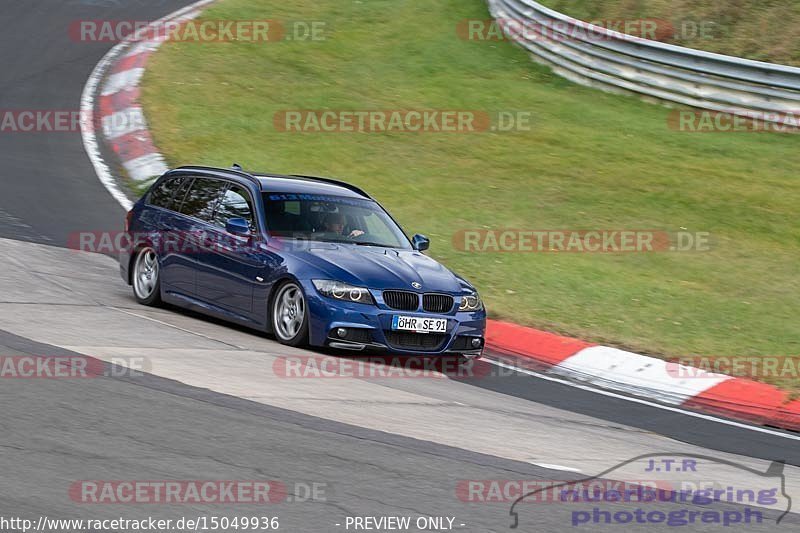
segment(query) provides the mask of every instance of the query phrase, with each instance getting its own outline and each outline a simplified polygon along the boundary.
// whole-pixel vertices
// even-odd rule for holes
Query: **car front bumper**
[[[402,355],[435,355],[458,354],[473,358],[481,355],[483,351],[486,322],[485,310],[474,312],[460,312],[456,310],[446,314],[392,310],[381,306],[337,301],[320,295],[310,281],[301,281],[307,298],[309,313],[309,341],[312,346],[328,346],[339,349],[384,351]],[[415,316],[447,319],[447,333],[425,333],[393,332],[391,328],[392,317],[400,314],[404,316]],[[336,333],[339,328],[346,330],[347,334],[343,339]],[[472,339],[480,339],[479,347],[472,344]]]

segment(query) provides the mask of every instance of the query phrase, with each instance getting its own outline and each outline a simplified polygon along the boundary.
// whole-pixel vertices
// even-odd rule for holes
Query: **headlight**
[[[463,312],[474,311],[478,311],[483,309],[483,305],[478,293],[470,293],[462,296],[461,302],[459,307],[459,311],[465,311]]]
[[[319,293],[324,296],[336,300],[367,304],[374,304],[374,301],[367,288],[353,286],[342,282],[330,280],[312,280],[313,284]]]

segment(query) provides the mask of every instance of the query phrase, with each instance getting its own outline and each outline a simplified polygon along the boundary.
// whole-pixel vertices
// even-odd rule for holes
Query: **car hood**
[[[316,278],[332,279],[374,289],[403,289],[414,290],[412,283],[422,284],[420,290],[426,292],[442,292],[458,294],[470,286],[464,281],[438,262],[417,251],[403,250],[382,247],[343,245],[332,243],[319,243],[311,246],[306,250],[293,254],[300,260],[312,267],[309,277]],[[319,276],[315,275],[314,270],[319,271]]]

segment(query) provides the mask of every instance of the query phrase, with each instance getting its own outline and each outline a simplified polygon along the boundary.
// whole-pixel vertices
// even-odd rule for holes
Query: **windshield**
[[[406,249],[410,248],[408,239],[397,225],[379,205],[372,200],[323,195],[284,193],[263,193],[266,215],[266,226],[271,236],[318,241],[348,243]]]

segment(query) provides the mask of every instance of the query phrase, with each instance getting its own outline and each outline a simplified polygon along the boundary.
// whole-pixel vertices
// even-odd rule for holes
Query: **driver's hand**
[[[364,235],[365,232],[361,230],[359,230],[355,229],[357,230],[352,230],[349,235],[350,238],[358,237],[362,235]]]

